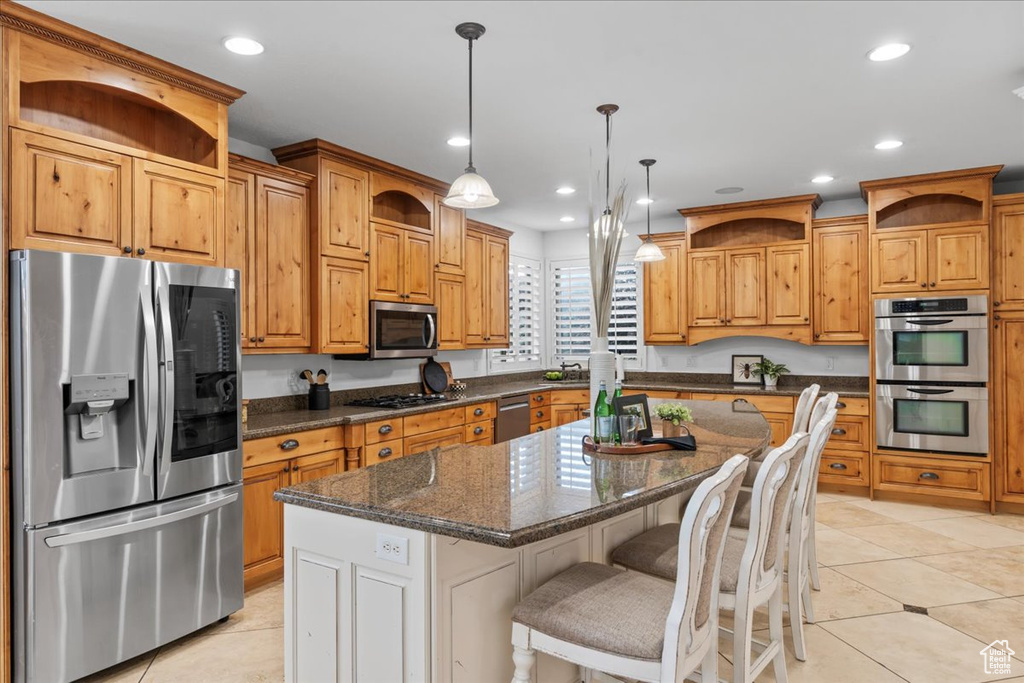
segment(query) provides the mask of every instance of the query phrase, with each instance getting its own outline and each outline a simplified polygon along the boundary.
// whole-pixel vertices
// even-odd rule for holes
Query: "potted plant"
[[[683,436],[683,423],[689,423],[693,421],[691,409],[679,403],[663,403],[655,406],[655,412],[658,417],[662,419],[662,436],[667,438]]]
[[[779,377],[784,374],[788,373],[789,369],[783,364],[774,362],[769,359],[765,358],[761,362],[754,364],[753,369],[754,373],[763,377],[765,388],[775,388]]]

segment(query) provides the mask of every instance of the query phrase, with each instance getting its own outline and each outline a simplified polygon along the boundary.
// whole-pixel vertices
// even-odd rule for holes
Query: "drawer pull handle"
[[[847,408],[847,404],[839,400],[836,404],[836,408],[840,409],[844,409]]]
[[[847,434],[847,430],[840,428],[834,428],[831,433],[838,436],[842,436]]]
[[[940,478],[938,474],[931,472],[925,472],[919,475],[919,479],[932,480],[939,480]]]
[[[539,410],[536,413],[536,417],[540,418],[544,415],[543,411]]]
[[[542,426],[537,426],[535,431],[538,432],[544,431],[544,427]]]
[[[392,455],[393,451],[389,446],[380,450],[378,454],[378,458],[386,458]]]
[[[744,398],[737,398],[733,400],[733,403],[750,403]]]
[[[300,444],[298,440],[294,439],[288,439],[281,443],[280,446],[281,449],[287,451],[293,450],[299,447]]]
[[[484,428],[479,426],[474,429],[474,434],[477,435],[481,434],[484,432]]]
[[[534,401],[537,402],[543,402],[544,398],[542,395],[538,395],[534,397]]]
[[[833,463],[828,466],[832,469],[842,471],[847,469],[846,465],[842,463]]]
[[[484,411],[482,408],[477,408],[473,411],[475,416],[479,416],[483,415]]]
[[[379,428],[378,433],[385,435],[391,433],[393,429],[392,425],[386,424]]]

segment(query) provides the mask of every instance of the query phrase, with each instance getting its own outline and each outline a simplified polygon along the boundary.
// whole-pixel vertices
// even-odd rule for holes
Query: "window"
[[[552,290],[552,310],[553,360],[556,365],[564,360],[578,360],[586,358],[591,353],[592,315],[592,298],[589,263],[579,261],[552,261],[550,267]],[[612,313],[609,329],[609,350],[625,355],[627,367],[642,368],[644,355],[641,341],[639,304],[640,300],[638,267],[633,263],[621,263],[617,266],[612,299]]]
[[[510,372],[540,368],[542,363],[541,341],[542,337],[541,325],[542,315],[542,273],[540,261],[514,256],[510,258],[509,273],[509,349],[494,349],[490,356],[491,371]]]

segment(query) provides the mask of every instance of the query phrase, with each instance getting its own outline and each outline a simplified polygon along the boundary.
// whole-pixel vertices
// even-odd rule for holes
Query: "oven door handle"
[[[924,326],[931,326],[946,325],[955,321],[952,319],[907,319],[905,322],[909,324]]]
[[[909,392],[926,395],[940,395],[954,393],[955,389],[933,389],[909,388],[905,389]]]

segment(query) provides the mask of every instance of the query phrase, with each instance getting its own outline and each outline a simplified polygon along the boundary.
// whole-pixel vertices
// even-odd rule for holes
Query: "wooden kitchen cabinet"
[[[434,304],[434,237],[407,230],[403,230],[403,257],[404,263],[403,278],[406,303]]]
[[[434,241],[431,235],[379,223],[371,222],[370,268],[371,300],[433,304],[434,250]]]
[[[434,200],[435,204],[434,213],[436,224],[435,234],[437,253],[436,267],[438,271],[460,275],[465,273],[465,213],[461,210],[443,205],[443,195],[435,195]]]
[[[321,283],[320,288],[319,353],[346,354],[363,354],[369,351],[369,337],[368,308],[369,291],[368,263],[322,256],[320,265]]]
[[[869,342],[871,312],[868,279],[868,240],[866,215],[815,221],[812,236],[812,268],[813,336],[815,344],[865,344]]]
[[[343,453],[339,450],[296,458],[291,461],[290,468],[291,472],[290,485],[295,485],[336,474],[344,471],[344,460]]]
[[[767,286],[766,291],[767,325],[807,325],[810,321],[810,247],[807,243],[781,246],[770,246],[765,248]]]
[[[247,589],[283,575],[283,549],[284,545],[283,530],[284,506],[273,499],[274,491],[290,485],[290,464],[286,461],[244,468],[243,474],[243,552],[244,582]]]
[[[768,423],[771,429],[771,439],[770,444],[773,448],[783,445],[791,435],[793,424],[794,413],[784,413],[762,412],[763,416]]]
[[[929,290],[948,290],[985,289],[989,287],[989,225],[971,226],[928,230]]]
[[[927,290],[927,232],[922,230],[896,231],[873,235],[871,254],[872,289],[873,293],[923,291]]]
[[[1024,423],[1024,311],[1004,311],[998,308],[993,318],[995,378],[992,384],[996,435],[995,439],[996,497],[998,501],[1024,503],[1024,435],[1021,428]]]
[[[440,272],[435,275],[435,283],[436,301],[438,310],[437,321],[437,338],[439,350],[458,350],[466,348],[465,312],[466,304],[466,285],[465,276]]]
[[[318,166],[318,190],[320,255],[363,261],[367,260],[370,245],[369,226],[369,172],[328,158],[320,158]]]
[[[726,254],[726,324],[732,326],[757,326],[766,324],[766,262],[764,249],[751,249],[749,250],[729,250]]]
[[[510,233],[473,221],[467,221],[465,245],[466,301],[465,333],[466,337],[466,348],[506,348],[509,342],[508,316],[509,312],[509,262],[508,237]]]
[[[726,257],[724,251],[711,251],[690,254],[688,267],[689,283],[689,302],[687,307],[690,315],[689,326],[719,326],[725,324],[726,314],[726,270],[725,263]]]
[[[652,238],[665,256],[665,260],[643,263],[643,291],[644,339],[647,344],[685,344],[687,327],[686,302],[686,266],[685,239],[680,238],[665,240]]]
[[[1024,310],[1024,194],[1014,194],[994,197],[993,226],[993,240],[994,244],[992,292],[993,308],[1004,310]]]
[[[448,446],[461,444],[465,442],[464,426],[460,425],[405,438],[403,444],[405,455],[410,455]]]
[[[553,428],[577,421],[581,419],[581,411],[578,404],[571,405],[554,405],[550,406],[550,422]]]
[[[134,164],[134,239],[135,253],[152,259],[200,265],[220,266],[223,262],[224,220],[224,179],[153,161],[135,159]]]
[[[256,308],[256,197],[256,174],[230,166],[225,195],[225,232],[224,267],[239,270],[240,311],[241,325],[240,334],[243,349],[255,348],[258,335]]]

